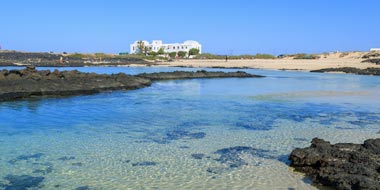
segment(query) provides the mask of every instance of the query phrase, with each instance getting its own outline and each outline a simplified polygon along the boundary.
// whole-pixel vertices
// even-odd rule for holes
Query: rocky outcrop
[[[136,75],[138,77],[147,78],[151,80],[167,80],[182,79],[203,78],[225,78],[229,77],[240,78],[259,78],[264,76],[250,74],[242,71],[232,72],[224,73],[226,72],[208,72],[204,70],[199,70],[201,71],[192,72],[178,71],[170,72],[150,73],[149,74],[145,73],[140,74]]]
[[[65,67],[69,66],[71,67],[92,66],[96,65],[97,66],[120,65],[139,64],[150,65],[153,64],[142,59],[135,58],[129,57],[110,57],[99,59],[95,59],[83,58],[72,56],[67,54],[61,55],[62,54],[44,53],[28,52],[6,51],[0,51],[0,66],[14,66],[27,65],[47,67],[47,66],[52,67]],[[62,56],[62,62],[60,61]]]
[[[342,67],[340,68],[330,68],[315,70],[309,71],[312,72],[319,72],[323,73],[328,72],[341,72],[354,74],[365,75],[371,75],[380,76],[380,68],[371,68],[361,69],[350,67]]]
[[[135,89],[151,85],[150,80],[129,75],[123,74],[104,75],[92,73],[84,73],[76,71],[61,71],[55,70],[52,72],[48,70],[37,71],[34,67],[28,67],[27,69],[21,70],[2,70],[0,73],[0,101],[31,97],[32,96],[55,95],[61,96],[68,95],[88,94],[111,90],[128,90]]]
[[[158,73],[135,75],[137,76],[127,75],[122,73],[109,75],[92,73],[83,73],[76,70],[70,71],[63,71],[53,70],[55,71],[45,70],[37,71],[32,65],[23,70],[4,70],[0,71],[0,101],[3,101],[30,97],[35,96],[53,95],[58,96],[89,94],[112,90],[130,90],[150,86],[153,80],[183,79],[196,78],[209,78],[232,77],[262,77],[241,72],[228,73],[218,72],[208,72],[204,71],[198,72],[188,72]]]
[[[378,52],[370,52],[362,56],[362,59],[368,59],[373,58],[380,57],[380,53]]]
[[[361,62],[366,63],[373,63],[377,65],[380,65],[380,58],[375,58],[371,59],[367,59]]]
[[[312,177],[314,183],[332,187],[341,190],[354,190],[359,189],[380,190],[380,139],[370,139],[365,141],[364,144],[356,144],[346,143],[330,144],[329,142],[316,138],[311,141],[311,146],[303,149],[298,148],[293,150],[289,158],[291,162],[291,166],[295,168],[296,170],[307,174],[307,175]]]

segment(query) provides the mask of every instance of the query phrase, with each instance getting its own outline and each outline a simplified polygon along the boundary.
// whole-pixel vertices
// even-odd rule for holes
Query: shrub
[[[346,56],[350,54],[347,52],[343,52],[345,53],[342,53],[338,56],[341,58],[345,57]]]
[[[164,49],[162,48],[160,48],[157,53],[158,55],[162,55],[165,54]]]
[[[301,54],[297,54],[293,56],[295,57],[292,59],[319,59],[320,57],[320,56],[312,54],[308,54],[302,53]]]
[[[158,54],[158,53],[154,51],[150,51],[149,54],[151,56],[157,56]]]
[[[276,59],[276,57],[270,54],[257,54],[253,57],[256,59]]]
[[[177,53],[175,52],[170,52],[169,55],[171,58],[175,58]]]
[[[199,49],[193,48],[189,50],[189,55],[198,55],[200,51]]]
[[[73,58],[82,59],[89,58],[89,56],[85,54],[76,53],[68,55],[69,58]]]
[[[178,54],[178,56],[182,58],[186,57],[187,53],[188,52],[183,51],[179,51]]]

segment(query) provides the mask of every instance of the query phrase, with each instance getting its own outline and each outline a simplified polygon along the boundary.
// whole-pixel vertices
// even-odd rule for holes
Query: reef
[[[309,71],[312,72],[319,72],[323,73],[328,72],[339,72],[355,74],[362,75],[369,75],[380,76],[380,68],[374,68],[372,67],[364,69],[360,69],[352,67],[343,67],[339,68],[328,68],[316,70]]]
[[[68,71],[61,71],[55,70],[51,72],[50,70],[43,70],[37,71],[34,66],[29,66],[25,69],[21,70],[5,70],[0,71],[0,101],[4,101],[17,99],[28,98],[36,96],[63,96],[89,94],[97,93],[106,91],[121,90],[132,90],[150,86],[153,81],[160,80],[188,79],[197,78],[223,78],[232,77],[249,78],[262,77],[262,76],[250,74],[243,72],[231,72],[227,73],[221,72],[209,72],[205,71],[187,72],[178,71],[170,73],[166,72],[134,75],[129,75],[122,73],[108,75],[104,74],[88,73],[80,72],[76,70]]]
[[[1,184],[0,182],[0,187],[4,187],[5,190],[26,190],[32,188],[40,188],[41,186],[41,184],[45,178],[43,177],[37,177],[26,175],[8,175],[4,177],[4,181],[5,180],[9,182],[6,184]]]
[[[333,144],[322,139],[314,138],[311,143],[310,147],[294,149],[289,157],[291,162],[290,166],[294,167],[296,171],[302,172],[311,177],[313,181],[316,185],[320,185],[332,187],[339,190],[354,190],[359,189],[380,190],[380,139],[368,139],[362,144],[343,143]]]

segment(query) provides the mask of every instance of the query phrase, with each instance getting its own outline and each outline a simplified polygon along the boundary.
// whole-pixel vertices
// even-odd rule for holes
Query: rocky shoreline
[[[0,101],[5,101],[32,97],[37,96],[62,96],[86,94],[91,94],[104,91],[121,90],[132,90],[150,86],[153,81],[162,80],[188,79],[199,78],[226,78],[230,77],[249,78],[257,78],[262,76],[249,74],[244,72],[231,72],[227,73],[221,72],[209,72],[205,71],[189,72],[175,71],[177,72],[167,72],[146,74],[146,73],[133,76],[121,73],[111,75],[91,73],[85,73],[74,70],[73,71],[43,70],[37,71],[34,66],[29,66],[25,69],[21,70],[5,70],[0,71]]]
[[[108,66],[129,65],[134,64],[149,65],[147,66],[154,64],[139,58],[125,57],[120,56],[118,57],[104,57],[99,59],[91,58],[85,58],[77,57],[72,55],[64,54],[44,53],[28,52],[6,51],[0,51],[0,66],[26,66],[51,67],[72,67],[95,66]]]
[[[289,158],[291,162],[290,165],[298,171],[302,172],[311,177],[316,185],[320,185],[332,187],[339,190],[354,190],[359,189],[380,190],[380,138],[376,139],[368,139],[362,144],[343,143],[333,144],[329,142],[321,139],[315,138],[311,141],[311,146],[303,149],[298,148],[293,150]]]
[[[369,75],[380,76],[380,68],[372,68],[360,69],[352,67],[342,67],[340,68],[330,68],[315,70],[309,71],[312,72],[319,72],[323,73],[332,72],[340,72],[353,74],[364,75]]]

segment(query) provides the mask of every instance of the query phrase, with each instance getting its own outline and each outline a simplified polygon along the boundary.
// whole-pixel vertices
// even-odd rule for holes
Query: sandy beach
[[[260,59],[228,60],[229,61],[221,60],[199,59],[192,59],[178,60],[170,62],[158,62],[157,65],[168,66],[193,67],[224,67],[228,68],[239,67],[255,68],[260,69],[288,70],[301,70],[308,71],[312,70],[328,68],[351,67],[362,69],[370,67],[380,68],[380,65],[369,63],[362,63],[363,59],[361,57],[368,52],[357,52],[353,53],[349,53],[348,55],[342,56],[342,53],[336,53],[325,56],[321,55],[321,58],[313,60],[309,59],[294,59],[290,58],[276,59]]]

